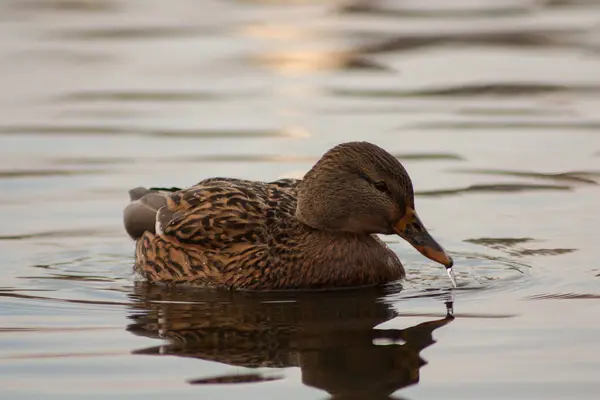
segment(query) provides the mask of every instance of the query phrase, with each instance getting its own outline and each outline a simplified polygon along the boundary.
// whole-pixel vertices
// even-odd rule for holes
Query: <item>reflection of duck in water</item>
[[[427,257],[450,268],[454,262],[429,234],[416,213],[411,179],[399,161],[385,150],[366,142],[340,144],[327,152],[301,180],[285,179],[270,183],[222,178],[207,179],[187,189],[135,189],[130,192],[132,202],[124,211],[125,229],[137,241],[135,270],[149,281],[242,289],[299,289],[377,285],[404,278],[405,272],[399,259],[375,234],[398,234]]]
[[[321,293],[297,293],[285,292],[266,294],[236,292],[202,291],[179,288],[166,289],[144,284],[135,287],[136,311],[129,317],[134,321],[127,329],[136,335],[166,339],[168,344],[135,351],[139,354],[171,355],[204,359],[247,368],[268,367],[274,368],[301,367],[304,384],[327,391],[336,398],[350,397],[385,398],[398,389],[419,382],[419,368],[426,363],[419,355],[420,351],[434,343],[431,332],[454,319],[451,315],[404,329],[373,329],[377,325],[396,317],[391,306],[378,300],[384,293],[378,289],[347,290]],[[243,382],[269,380],[274,378],[254,373],[197,379],[190,384]],[[375,343],[385,341],[385,345]]]

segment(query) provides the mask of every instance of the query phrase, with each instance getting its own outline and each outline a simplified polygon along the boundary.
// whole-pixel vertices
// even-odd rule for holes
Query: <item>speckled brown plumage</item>
[[[131,192],[132,200],[144,203],[142,219],[132,204],[125,212],[125,225],[131,236],[137,239],[135,270],[149,281],[170,284],[187,284],[234,289],[272,290],[279,289],[307,289],[381,284],[403,278],[404,270],[398,257],[374,233],[394,233],[394,223],[406,213],[407,207],[414,207],[412,185],[404,169],[397,160],[379,147],[366,143],[351,143],[338,146],[327,153],[302,180],[285,179],[272,182],[261,182],[227,178],[210,178],[186,189],[153,190],[137,189]],[[156,216],[157,233],[147,215]]]
[[[403,277],[403,269],[397,257],[378,238],[347,233],[326,234],[301,223],[295,217],[297,180],[283,180],[267,183],[230,179],[212,179],[203,181],[188,189],[167,195],[167,207],[175,216],[161,236],[147,231],[136,245],[136,270],[149,280],[167,283],[189,283],[199,285],[251,289],[318,288],[329,286],[353,286],[386,282]]]

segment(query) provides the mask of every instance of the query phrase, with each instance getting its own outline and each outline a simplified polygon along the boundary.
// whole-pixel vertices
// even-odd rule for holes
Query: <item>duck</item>
[[[408,173],[398,159],[382,148],[370,142],[347,142],[336,145],[325,152],[302,179],[281,179],[273,181],[254,181],[234,178],[212,177],[186,188],[137,187],[129,191],[130,202],[123,211],[124,229],[135,242],[134,272],[146,282],[170,286],[179,285],[253,291],[333,289],[383,285],[404,279],[406,272],[398,256],[381,240],[380,235],[398,235],[426,257],[445,266],[450,276],[454,260],[430,234],[416,212],[413,185]]]

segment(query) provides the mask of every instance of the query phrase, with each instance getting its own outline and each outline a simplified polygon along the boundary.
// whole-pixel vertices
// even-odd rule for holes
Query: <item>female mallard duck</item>
[[[404,277],[405,271],[398,257],[375,234],[398,234],[425,256],[444,265],[451,272],[453,261],[427,231],[415,211],[412,183],[406,171],[398,160],[380,147],[366,142],[352,142],[338,145],[327,152],[301,180],[285,179],[269,183],[225,178],[206,179],[187,189],[151,189],[137,188],[130,191],[132,203],[124,210],[125,227],[130,236],[137,241],[135,270],[149,281],[170,284],[189,284],[222,288],[259,290],[328,288],[382,284]]]

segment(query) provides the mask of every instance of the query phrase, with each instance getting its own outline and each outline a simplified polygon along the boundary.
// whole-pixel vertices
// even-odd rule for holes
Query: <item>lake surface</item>
[[[596,399],[600,390],[600,186],[600,2],[590,0],[366,1],[6,0],[0,6],[0,398],[134,398],[439,399]],[[185,186],[216,175],[262,180],[302,176],[328,147],[350,140],[371,140],[402,160],[415,183],[417,209],[426,226],[455,259],[459,289],[453,290],[443,268],[424,258],[397,237],[384,238],[407,265],[408,279],[380,290],[353,290],[328,293],[255,295],[160,289],[137,282],[132,274],[133,244],[123,230],[121,220],[129,189],[136,186]]]

